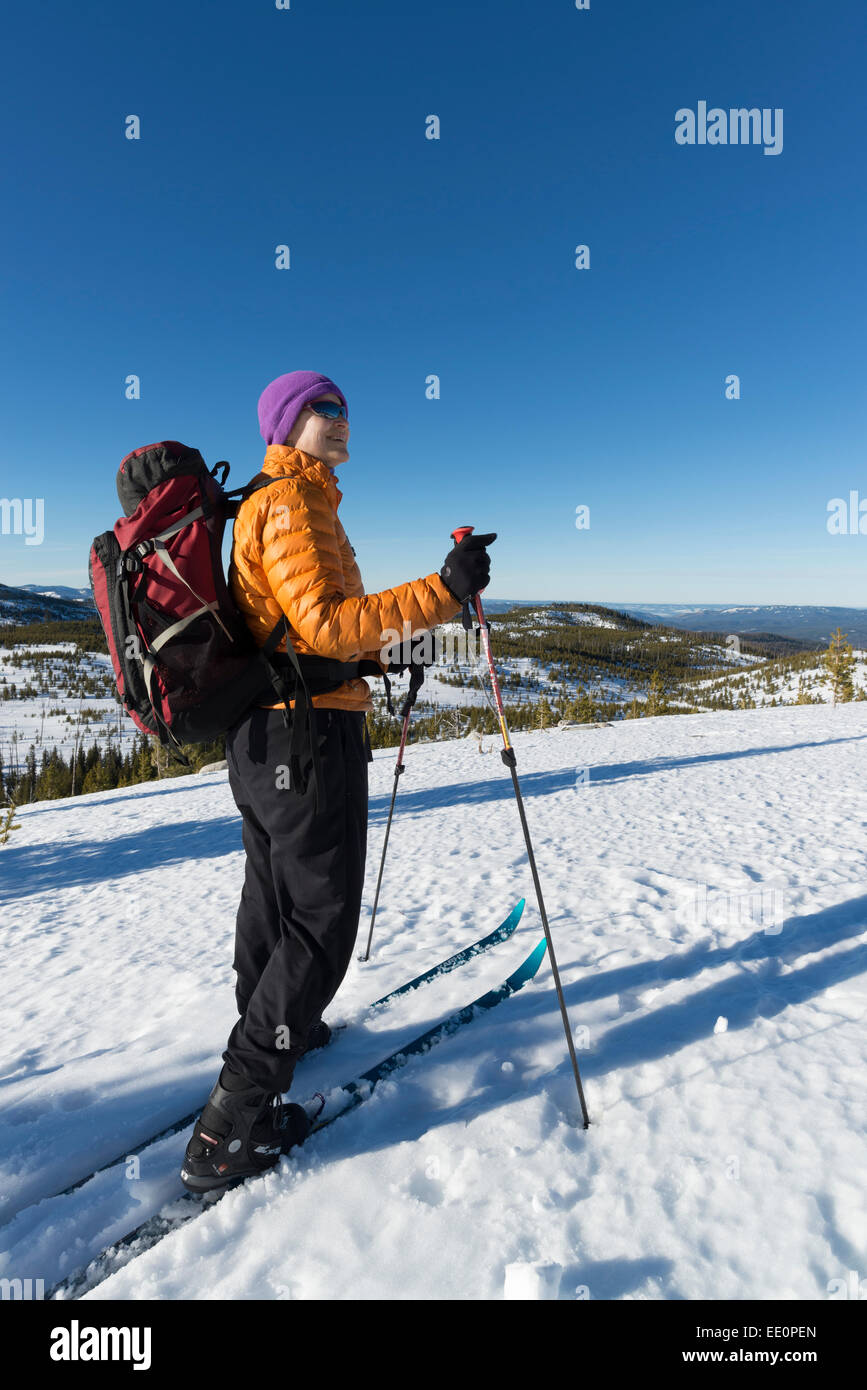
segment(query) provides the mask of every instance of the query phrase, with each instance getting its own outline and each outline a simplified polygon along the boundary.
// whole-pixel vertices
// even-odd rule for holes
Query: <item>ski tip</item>
[[[510,911],[508,915],[491,936],[498,936],[503,940],[515,932],[519,924],[525,905],[525,899],[521,898],[518,902]]]
[[[517,927],[522,915],[525,906],[526,900],[522,897],[512,909],[505,920],[497,930],[503,933],[507,931],[511,934]]]
[[[542,961],[547,951],[547,938],[543,937],[540,941],[535,949],[531,958],[539,965]]]
[[[509,979],[507,983],[514,990],[534,977],[538,970],[547,951],[547,939],[543,937],[542,939],[525,960]]]

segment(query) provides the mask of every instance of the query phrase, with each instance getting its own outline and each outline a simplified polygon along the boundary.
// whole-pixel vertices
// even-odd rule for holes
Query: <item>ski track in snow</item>
[[[507,1264],[542,1261],[560,1265],[559,1297],[619,1299],[826,1299],[829,1280],[867,1272],[867,1212],[864,1201],[867,713],[864,703],[668,717],[514,736],[518,768],[593,1124],[583,1132],[548,963],[524,991],[382,1084],[366,1105],[145,1253],[127,1262],[88,1296],[107,1299],[500,1299]],[[1,1276],[57,1281],[173,1197],[186,1134],[165,1141],[144,1157],[139,1178],[111,1173],[60,1199],[49,1195],[197,1106],[211,1086],[233,1018],[232,932],[243,870],[240,823],[223,773],[23,807],[0,860],[6,1022],[0,1043]],[[398,796],[371,963],[355,961],[327,1017],[359,1025],[297,1070],[295,1097],[344,1081],[506,976],[542,934],[510,779],[492,739],[486,756],[468,741],[410,746]],[[364,1004],[493,928],[522,895],[528,904],[513,940],[369,1020]],[[393,777],[395,750],[378,750],[371,765],[371,828],[360,938],[367,930]]]

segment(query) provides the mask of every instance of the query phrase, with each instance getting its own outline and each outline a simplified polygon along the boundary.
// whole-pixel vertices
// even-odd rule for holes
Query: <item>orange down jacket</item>
[[[292,643],[297,653],[324,656],[346,662],[367,659],[379,661],[388,628],[404,636],[404,622],[410,622],[413,633],[426,630],[455,616],[461,607],[436,572],[373,595],[366,595],[354,554],[337,514],[342,495],[330,466],[290,445],[269,445],[262,471],[281,481],[257,490],[241,504],[236,518],[229,578],[232,595],[260,648],[283,612],[288,619]],[[374,708],[368,685],[360,676],[327,693],[312,697],[315,706],[363,711]]]

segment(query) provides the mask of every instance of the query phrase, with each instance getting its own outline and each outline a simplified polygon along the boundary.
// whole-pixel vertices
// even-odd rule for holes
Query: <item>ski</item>
[[[547,948],[547,941],[543,938],[521,965],[500,985],[466,1006],[456,1011],[440,1024],[417,1037],[353,1081],[342,1085],[323,1099],[325,1104],[311,1130],[311,1134],[323,1128],[367,1099],[379,1082],[406,1064],[410,1058],[428,1052],[431,1048],[469,1022],[480,1012],[492,1009],[509,997],[536,975]],[[336,1093],[337,1108],[331,1108]]]
[[[411,992],[441,977],[464,964],[474,957],[507,940],[515,931],[519,923],[525,904],[523,897],[512,910],[507,918],[492,932],[475,943],[427,970],[412,980],[395,989],[370,1005],[369,1013],[390,1003],[395,999]]]
[[[502,923],[489,934],[368,1005],[361,1017],[370,1016],[396,999],[438,979],[477,956],[508,940],[517,929],[525,904],[523,897]],[[191,1127],[198,1118],[207,1100],[206,1095],[195,1110],[141,1141],[137,1146],[129,1148],[89,1172],[68,1186],[42,1200],[70,1195],[98,1175],[136,1156],[153,1144]],[[302,1056],[299,1065],[305,1060]]]
[[[370,1098],[378,1083],[404,1066],[410,1059],[423,1054],[470,1022],[481,1013],[493,1009],[519,990],[536,975],[547,950],[547,941],[543,938],[515,971],[506,980],[471,1003],[455,1011],[439,1024],[413,1039],[352,1081],[336,1088],[326,1096],[317,1093],[317,1098],[323,1102],[308,1139]],[[134,1258],[154,1247],[167,1234],[192,1220],[223,1197],[231,1188],[202,1195],[184,1192],[158,1213],[150,1217],[123,1236],[113,1241],[83,1269],[70,1274],[51,1288],[45,1296],[49,1299],[76,1299],[91,1291],[122,1266],[119,1257],[135,1246]],[[247,1177],[236,1182],[234,1187],[251,1180]]]

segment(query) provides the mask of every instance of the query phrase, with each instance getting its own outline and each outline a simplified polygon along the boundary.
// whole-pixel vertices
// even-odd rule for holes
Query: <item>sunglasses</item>
[[[308,403],[310,409],[319,416],[333,420],[340,418],[348,420],[347,410],[346,406],[335,402],[327,401],[316,401],[318,402]]]

